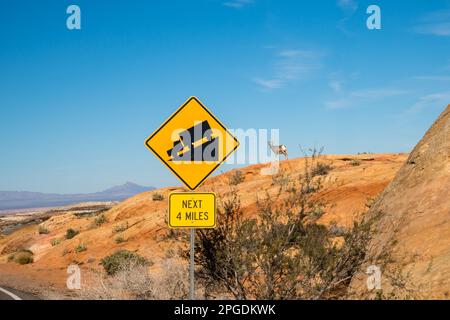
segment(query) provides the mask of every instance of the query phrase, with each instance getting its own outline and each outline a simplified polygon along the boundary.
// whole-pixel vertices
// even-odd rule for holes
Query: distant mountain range
[[[19,209],[45,207],[59,206],[90,201],[120,201],[145,191],[156,189],[152,187],[145,187],[129,182],[122,185],[113,187],[100,192],[84,194],[51,194],[35,192],[19,191],[0,191],[0,210],[13,209]]]

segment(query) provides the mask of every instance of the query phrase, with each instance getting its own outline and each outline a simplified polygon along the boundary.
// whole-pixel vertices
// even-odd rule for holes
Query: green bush
[[[113,233],[119,233],[127,230],[129,227],[128,221],[124,223],[119,225],[114,226],[113,231]]]
[[[361,165],[361,161],[356,159],[354,159],[350,161],[350,164],[353,166],[357,166]]]
[[[121,236],[119,236],[115,238],[115,242],[118,244],[126,242],[126,240]]]
[[[79,231],[77,231],[71,228],[67,229],[65,237],[67,238],[65,239],[71,239],[75,237],[75,236],[79,234]]]
[[[133,252],[126,250],[119,250],[114,253],[106,257],[101,260],[101,264],[108,275],[114,275],[119,271],[132,265],[148,266],[152,264],[148,260],[141,256]]]
[[[93,224],[94,227],[98,227],[105,223],[109,222],[108,221],[105,215],[103,214],[100,215],[94,219]]]
[[[27,264],[33,263],[34,262],[33,255],[34,255],[32,251],[30,250],[25,249],[21,249],[8,257],[8,261],[13,261],[17,263],[22,265]]]
[[[162,194],[158,193],[154,193],[152,196],[152,200],[155,201],[160,201],[164,200],[164,196]]]
[[[78,253],[86,251],[87,249],[86,245],[85,245],[81,243],[75,248],[75,252]]]

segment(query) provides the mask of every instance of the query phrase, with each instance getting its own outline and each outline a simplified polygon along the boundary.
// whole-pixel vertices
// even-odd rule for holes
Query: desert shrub
[[[164,300],[175,299],[179,300],[188,298],[188,280],[186,276],[187,272],[186,266],[175,259],[166,259],[162,264],[160,273],[149,273],[147,267],[135,262],[125,264],[113,275],[106,277],[97,272],[88,272],[83,278],[83,289],[78,292],[81,299],[102,299],[121,300],[125,299],[134,300],[155,299]]]
[[[188,273],[188,269],[186,264],[180,263],[183,262],[175,258],[168,258],[163,261],[161,266],[164,271],[159,275],[154,275],[153,284],[153,290],[155,299],[170,300],[184,300],[188,299],[189,289],[189,284],[187,275]]]
[[[146,300],[155,299],[153,288],[153,280],[146,267],[139,264],[133,264],[131,263],[123,266],[112,275],[105,277],[103,274],[93,271],[88,272],[84,278],[83,289],[78,292],[82,299],[95,300]]]
[[[8,261],[14,261],[14,262],[22,265],[27,264],[33,263],[34,262],[33,255],[34,255],[32,251],[27,249],[21,249],[16,252],[12,254],[8,257]]]
[[[174,258],[176,255],[176,253],[174,249],[172,248],[170,248],[165,251],[165,255],[166,259]]]
[[[244,182],[245,178],[244,174],[241,171],[237,170],[230,176],[229,180],[229,184],[234,186],[238,185],[243,182]]]
[[[79,234],[79,231],[77,231],[71,228],[70,228],[66,230],[66,233],[65,238],[67,239],[71,239],[75,237],[75,236]]]
[[[64,256],[72,252],[69,248],[65,247],[67,248],[64,248],[62,252],[62,256]]]
[[[317,162],[313,167],[311,173],[313,177],[320,176],[325,176],[334,168],[330,165],[322,162]]]
[[[152,196],[152,200],[155,201],[162,201],[164,200],[164,196],[162,194],[158,193],[154,193]]]
[[[119,233],[127,230],[129,227],[128,221],[124,223],[123,224],[117,225],[113,227],[113,233]]]
[[[321,179],[315,178],[314,171],[317,166],[314,157],[311,163],[307,162],[304,171],[299,177],[291,178],[286,191],[276,196],[268,195],[257,201],[258,212],[256,217],[246,219],[241,209],[239,194],[235,191],[219,205],[218,214],[222,222],[215,230],[197,230],[198,239],[196,243],[195,258],[198,268],[196,273],[207,291],[205,295],[226,294],[238,299],[332,299],[342,297],[346,292],[351,279],[364,260],[367,245],[371,232],[372,220],[361,221],[348,230],[341,230],[340,241],[336,241],[336,235],[326,226],[319,224],[318,219],[324,214],[325,206],[317,196],[322,187]],[[184,255],[187,259],[189,255],[186,251]]]
[[[152,264],[152,263],[143,257],[133,252],[126,250],[119,250],[114,253],[106,257],[101,260],[101,264],[108,275],[113,275],[122,269],[125,268],[131,264],[132,265],[148,266]]]
[[[92,224],[92,227],[98,227],[105,223],[109,222],[108,221],[105,215],[104,214],[100,214],[102,215],[97,216],[94,220]]]
[[[75,248],[75,252],[78,253],[80,253],[85,251],[87,250],[87,246],[85,244],[81,243]]]
[[[361,165],[361,161],[357,159],[354,159],[350,161],[350,164],[353,166],[359,166]]]
[[[272,184],[280,187],[280,189],[282,189],[286,187],[289,183],[290,179],[289,178],[289,174],[284,170],[279,170],[277,173],[272,175]]]
[[[52,246],[55,246],[60,244],[61,243],[61,239],[58,238],[54,238],[53,240],[52,238],[50,242]]]
[[[48,234],[49,232],[49,230],[43,226],[39,226],[38,231],[39,234]]]
[[[119,236],[115,238],[115,242],[118,244],[120,244],[126,242],[126,240],[121,236]]]

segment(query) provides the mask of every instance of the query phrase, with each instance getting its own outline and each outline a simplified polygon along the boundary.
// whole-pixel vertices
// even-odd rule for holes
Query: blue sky
[[[48,192],[92,192],[129,181],[145,185],[162,186],[180,183],[143,145],[143,140],[191,95],[197,96],[230,128],[280,128],[281,141],[289,147],[291,158],[302,154],[297,146],[325,146],[325,153],[390,152],[407,152],[415,145],[450,100],[450,0],[383,1],[331,0],[316,1],[236,0],[112,1],[84,0],[11,1],[1,0],[0,8],[0,190],[24,190]],[[72,3],[81,7],[82,30],[66,29],[66,9]],[[368,30],[366,9],[371,4],[379,4],[382,14],[382,30]]]

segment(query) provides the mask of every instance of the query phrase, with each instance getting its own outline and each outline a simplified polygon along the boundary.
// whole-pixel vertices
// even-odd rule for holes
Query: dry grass
[[[159,299],[163,300],[180,299],[186,299],[188,295],[188,288],[187,269],[175,259],[166,259],[161,266],[161,272],[155,273],[150,273],[147,267],[140,264],[135,261],[130,261],[127,265],[123,265],[113,276],[107,276],[103,273],[96,271],[90,271],[83,276],[83,284],[82,289],[78,293],[79,299],[94,300],[144,300]]]

